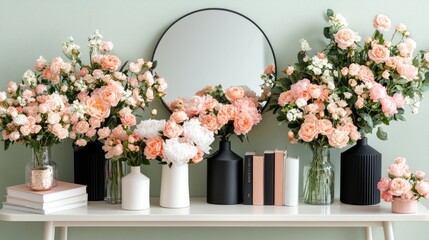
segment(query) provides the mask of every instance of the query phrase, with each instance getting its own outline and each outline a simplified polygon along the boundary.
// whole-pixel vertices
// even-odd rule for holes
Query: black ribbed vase
[[[226,205],[239,204],[243,202],[242,190],[243,176],[243,159],[231,150],[231,145],[229,141],[220,141],[219,146],[219,150],[207,160],[207,202],[213,204],[219,204]]]
[[[87,185],[88,201],[101,201],[104,199],[105,183],[105,154],[102,148],[102,143],[98,141],[93,142],[88,142],[87,145],[81,148],[74,152],[74,182],[80,184]]]
[[[368,145],[366,136],[360,140],[357,141],[356,145],[341,154],[341,173],[340,190],[340,200],[342,203],[356,205],[372,205],[380,203],[380,192],[377,188],[377,184],[381,177],[381,173],[382,155],[375,149]]]

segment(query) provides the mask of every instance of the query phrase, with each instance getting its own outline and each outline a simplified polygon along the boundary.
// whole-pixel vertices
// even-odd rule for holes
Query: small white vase
[[[129,210],[141,210],[148,209],[150,206],[149,197],[150,199],[150,179],[141,173],[140,166],[131,166],[131,170],[129,174],[122,178],[122,209]]]
[[[162,165],[161,193],[160,191],[160,206],[167,208],[182,208],[189,207],[190,203],[189,192],[188,167],[188,164],[184,164],[178,165],[172,164],[171,168],[167,165]]]

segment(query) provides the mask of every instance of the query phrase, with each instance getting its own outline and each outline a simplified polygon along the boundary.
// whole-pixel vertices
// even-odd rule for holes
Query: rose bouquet
[[[307,41],[301,39],[301,50],[298,54],[298,62],[284,70],[285,77],[277,79],[271,91],[272,95],[272,104],[270,109],[279,115],[277,119],[281,122],[287,122],[289,128],[288,137],[291,143],[308,143],[312,148],[327,147],[341,148],[356,141],[382,123],[387,124],[393,120],[404,120],[405,106],[409,104],[415,113],[422,97],[423,86],[428,85],[426,78],[429,55],[422,52],[413,57],[416,47],[415,42],[409,37],[409,33],[403,24],[398,24],[390,42],[382,33],[390,28],[391,22],[387,16],[380,14],[376,16],[373,22],[376,32],[370,37],[366,37],[364,43],[360,44],[361,37],[356,32],[349,28],[345,19],[339,14],[335,14],[332,10],[328,10],[327,15],[330,25],[323,30],[324,35],[329,41],[325,49],[313,55],[309,53],[311,49]],[[379,127],[376,135],[381,139],[387,139],[387,134]],[[314,178],[316,186],[325,180],[319,181]],[[311,168],[308,177],[317,176],[315,172],[311,175]],[[263,79],[271,80],[264,75]]]
[[[260,106],[258,102],[258,98],[255,93],[245,86],[231,87],[224,91],[221,86],[209,86],[197,92],[192,98],[180,98],[174,101],[170,105],[170,109],[173,109],[173,114],[180,115],[187,115],[189,118],[196,117],[201,121],[202,126],[206,127],[223,141],[228,141],[231,135],[237,135],[242,140],[251,131],[252,127],[260,122],[262,118],[260,111]]]
[[[156,62],[145,61],[142,59],[129,63],[127,68],[127,62],[123,64],[121,60],[115,55],[111,54],[113,43],[109,41],[103,41],[102,35],[97,32],[89,37],[88,42],[90,60],[88,64],[84,64],[81,58],[80,47],[75,44],[72,36],[63,45],[63,53],[71,62],[66,62],[60,57],[55,57],[48,63],[42,56],[37,60],[34,68],[35,72],[28,70],[27,75],[49,85],[56,91],[67,96],[70,105],[70,122],[71,126],[70,137],[75,140],[75,144],[80,147],[85,146],[88,141],[94,141],[98,139],[98,130],[107,127],[113,128],[121,123],[128,126],[135,124],[135,117],[133,113],[138,109],[143,108],[156,98],[164,96],[167,85],[166,81],[158,76],[153,74],[153,70],[156,66]]]
[[[395,159],[393,164],[389,165],[388,170],[388,177],[381,178],[376,187],[381,191],[381,197],[384,201],[389,202],[399,201],[401,205],[401,201],[406,203],[410,203],[411,201],[418,200],[423,197],[424,198],[429,198],[429,179],[425,178],[425,173],[421,171],[415,171],[413,174],[410,170],[409,167],[406,163],[406,159],[402,157],[399,157]],[[395,209],[393,205],[391,206],[395,212],[400,209]],[[398,204],[397,202],[392,204]]]

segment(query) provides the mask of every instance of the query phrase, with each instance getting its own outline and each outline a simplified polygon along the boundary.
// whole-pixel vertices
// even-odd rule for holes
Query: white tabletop
[[[235,226],[249,225],[265,223],[274,224],[284,222],[368,222],[393,221],[429,221],[429,211],[423,205],[419,204],[418,212],[414,214],[396,214],[391,212],[390,204],[386,203],[382,203],[371,206],[359,206],[343,204],[337,199],[332,205],[326,205],[322,206],[302,204],[296,207],[278,206],[225,205],[219,205],[207,204],[205,198],[191,198],[191,207],[179,209],[170,209],[160,207],[158,203],[159,200],[155,198],[151,200],[151,205],[150,209],[139,211],[132,211],[122,210],[120,205],[114,205],[101,202],[89,202],[88,206],[46,215],[35,214],[5,209],[0,209],[0,220],[7,221],[45,221],[89,222],[151,222],[149,225],[156,225],[157,221],[161,225],[166,222],[175,222],[178,227],[180,222],[186,223],[187,226],[208,225],[214,222],[218,223],[225,222],[225,225],[231,224]]]

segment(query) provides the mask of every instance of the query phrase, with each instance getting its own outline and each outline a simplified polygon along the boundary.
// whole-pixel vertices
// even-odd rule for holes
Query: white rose
[[[300,108],[301,108],[307,105],[307,101],[306,100],[302,98],[298,98],[295,103],[296,103],[296,105]]]

